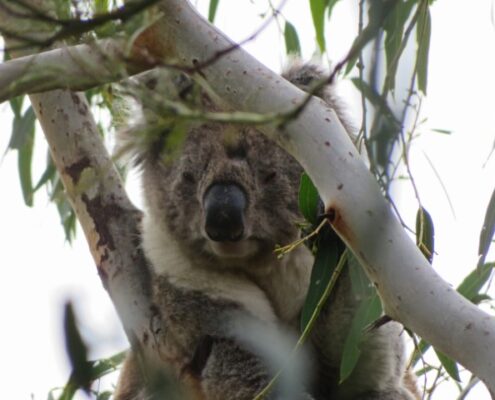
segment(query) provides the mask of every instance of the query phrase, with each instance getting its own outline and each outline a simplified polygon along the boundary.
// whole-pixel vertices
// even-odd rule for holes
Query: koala
[[[149,140],[137,140],[131,131],[123,135],[124,146],[132,149],[141,170],[145,205],[142,227],[142,248],[152,267],[154,308],[163,324],[155,339],[157,350],[170,368],[164,372],[167,378],[178,382],[185,391],[182,398],[213,400],[252,400],[268,383],[275,372],[256,347],[242,339],[241,333],[251,322],[280,337],[297,335],[298,323],[310,280],[313,255],[307,247],[301,245],[280,259],[274,252],[275,246],[291,243],[301,237],[297,222],[302,220],[298,207],[298,188],[302,169],[292,156],[253,127],[205,122],[181,126],[184,138],[177,151],[171,151],[165,142],[177,125],[171,122]],[[398,323],[390,322],[372,331],[365,339],[358,364],[349,378],[339,385],[339,371],[344,343],[358,302],[352,292],[349,274],[344,272],[316,322],[307,346],[310,379],[285,396],[276,388],[266,397],[271,399],[342,400],[411,400],[419,398],[413,378],[406,368],[402,328]],[[161,397],[141,374],[137,355],[130,354],[124,365],[115,394],[115,400],[136,400]],[[190,79],[178,73],[168,78],[172,85],[165,97],[186,102],[206,111],[220,110],[211,96],[196,87]],[[313,64],[295,64],[283,76],[306,92],[325,75]],[[332,88],[327,86],[316,93],[334,109],[351,137],[355,132]],[[157,91],[156,80],[150,78],[145,85]]]

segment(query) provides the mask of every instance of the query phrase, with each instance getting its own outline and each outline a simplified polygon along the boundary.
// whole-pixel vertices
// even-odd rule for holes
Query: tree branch
[[[141,213],[133,206],[128,198],[119,175],[102,141],[84,94],[71,92],[66,90],[57,90],[49,92],[29,95],[31,102],[49,145],[52,158],[65,188],[67,196],[73,207],[84,232],[100,277],[114,304],[133,348],[142,351],[148,362],[159,362],[159,355],[153,348],[153,331],[152,324],[154,313],[151,302],[149,269],[140,245],[140,229]],[[10,30],[15,22],[0,11],[0,26],[7,26]],[[35,6],[40,6],[43,0],[28,0]]]

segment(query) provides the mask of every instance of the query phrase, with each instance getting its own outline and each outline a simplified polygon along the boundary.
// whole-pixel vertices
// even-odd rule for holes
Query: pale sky
[[[451,285],[457,285],[476,263],[479,232],[490,196],[495,186],[495,156],[487,160],[495,140],[495,31],[493,21],[493,0],[481,0],[468,3],[460,0],[437,0],[432,7],[432,38],[430,56],[428,96],[424,103],[422,116],[427,119],[420,128],[421,136],[416,141],[411,154],[412,171],[418,185],[422,202],[432,215],[435,225],[437,254],[433,266]],[[62,343],[62,303],[69,298],[75,301],[85,336],[91,346],[93,357],[109,356],[127,345],[112,305],[101,285],[81,231],[73,246],[66,245],[55,208],[41,191],[35,198],[35,208],[24,207],[17,176],[17,154],[11,151],[0,162],[0,180],[2,187],[0,214],[1,271],[0,286],[0,313],[1,317],[0,352],[2,356],[0,386],[3,399],[13,399],[46,399],[48,389],[65,384],[69,371]],[[234,40],[240,40],[248,36],[259,23],[256,12],[265,10],[246,1],[220,1],[217,24]],[[339,60],[349,47],[356,30],[353,14],[345,1],[337,5],[327,33],[327,44],[332,60]],[[245,48],[277,72],[281,67],[283,46],[274,24]],[[308,2],[288,1],[284,14],[298,28],[305,59],[309,59],[314,48],[314,33],[310,24]],[[407,223],[413,227],[417,204],[410,189],[405,182],[396,198]],[[0,137],[0,152],[7,147],[11,123],[8,104],[0,104],[0,119],[3,133]],[[38,177],[44,167],[46,146],[41,136],[37,134],[34,177]],[[445,194],[426,157],[431,160],[443,183],[453,204],[455,217],[451,211]],[[452,393],[441,387],[433,399],[452,399]],[[487,392],[480,387],[469,399],[489,399]],[[351,85],[342,82],[342,92],[350,96],[349,104],[353,104]],[[437,128],[453,131],[451,135],[444,135],[430,131]],[[138,199],[139,192],[132,184],[131,198]],[[201,10],[205,10],[207,1],[200,1]],[[359,118],[359,109],[352,109],[353,113]]]

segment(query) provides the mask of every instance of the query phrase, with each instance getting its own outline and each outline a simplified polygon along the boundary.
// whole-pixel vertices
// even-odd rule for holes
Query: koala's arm
[[[272,376],[263,359],[249,349],[242,343],[236,339],[232,325],[238,319],[242,322],[246,318],[252,318],[237,303],[221,299],[213,299],[200,292],[176,287],[165,278],[158,276],[155,289],[155,306],[160,314],[161,328],[155,339],[157,350],[170,367],[166,374],[161,375],[160,379],[168,379],[178,383],[178,389],[184,393],[179,399],[196,400],[252,400],[269,382]],[[165,398],[165,390],[162,394],[156,392],[162,385],[154,383],[146,385],[136,357],[131,353],[128,357],[122,370],[114,400],[146,400],[150,398]],[[298,397],[294,395],[293,400],[313,400],[309,395],[301,393]],[[276,391],[265,398],[272,400],[278,399]]]

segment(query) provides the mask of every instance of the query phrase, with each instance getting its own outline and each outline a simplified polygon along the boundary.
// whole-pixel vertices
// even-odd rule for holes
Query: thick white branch
[[[0,64],[0,102],[22,94],[35,93],[56,89],[82,90],[100,85],[105,83],[114,82],[149,68],[153,66],[153,61],[144,54],[139,55],[129,51],[126,41],[122,39],[108,39],[100,41],[68,47],[63,47],[32,55],[17,58]]]
[[[102,141],[84,94],[61,89],[48,92],[30,95],[31,102],[49,145],[51,154],[67,194],[83,230],[103,284],[109,292],[130,341],[136,350],[142,350],[150,363],[160,362],[159,355],[153,348],[153,334],[151,324],[154,315],[151,301],[149,269],[140,245],[140,232],[141,214],[129,201],[118,173]],[[74,72],[83,71],[86,76],[97,80],[98,74],[117,74],[115,64],[113,73],[108,63],[111,58],[121,52],[111,44],[106,55],[101,53],[101,48],[97,49],[83,46],[61,51],[59,61],[68,64],[57,66],[54,62],[49,63],[56,70],[68,68]],[[0,27],[8,27],[11,32],[16,29],[16,19],[0,10]],[[77,49],[83,49],[83,53],[101,61],[101,65],[84,63]],[[29,71],[29,66],[21,59],[17,65],[14,61],[8,62],[9,66],[22,65],[21,76],[24,70]],[[42,0],[27,0],[34,6],[42,8],[50,4]],[[50,52],[29,59],[33,62],[51,57]],[[11,67],[11,79],[16,79],[20,76]],[[7,39],[7,46],[17,44]],[[62,77],[62,87],[66,83]]]
[[[333,226],[361,262],[367,273],[378,289],[388,315],[402,323],[477,375],[495,394],[495,318],[485,313],[461,296],[434,271],[408,236],[383,197],[375,180],[366,167],[335,114],[323,101],[314,98],[297,119],[289,123],[281,131],[271,127],[260,128],[270,137],[276,140],[302,164],[318,188],[328,211],[334,214]],[[201,70],[202,75],[224,101],[239,110],[255,112],[271,112],[291,109],[304,98],[303,93],[271,71],[240,48],[216,58],[214,63]],[[163,56],[177,59],[185,65],[194,66],[214,57],[233,44],[220,31],[205,20],[185,0],[165,0],[158,4],[164,16],[157,29],[169,52]]]

